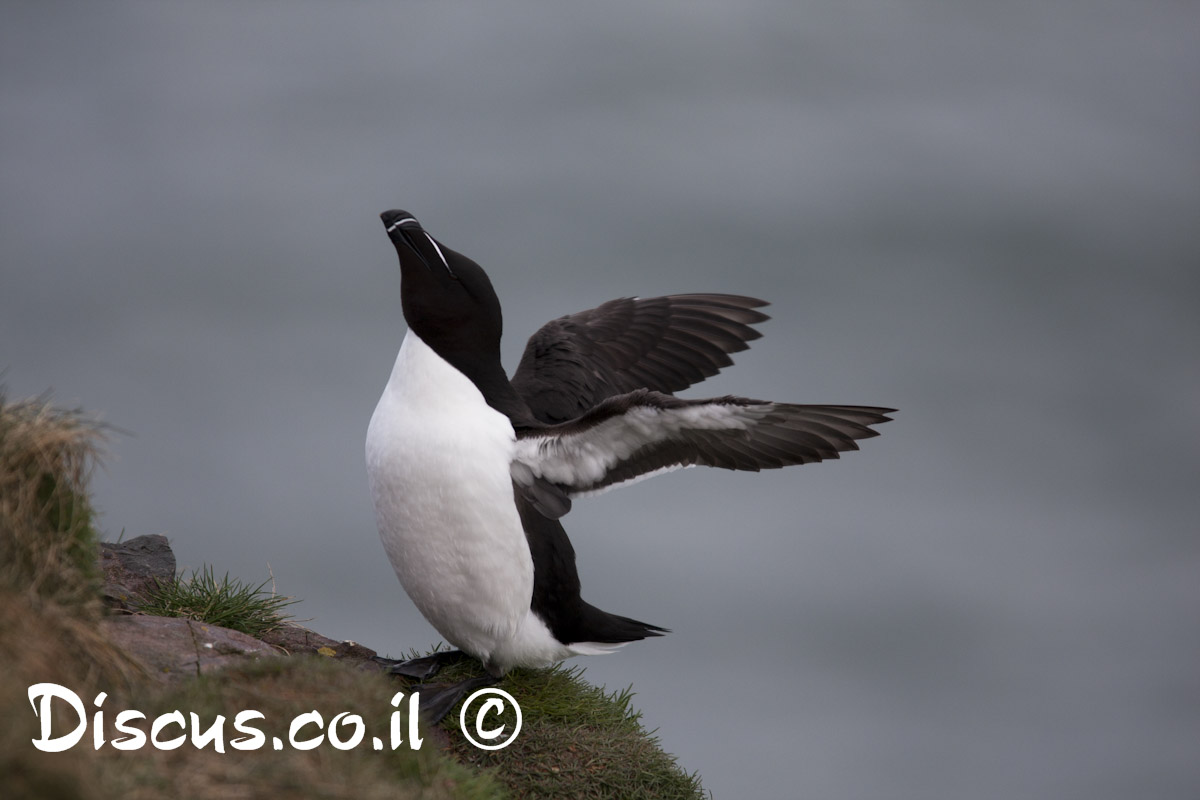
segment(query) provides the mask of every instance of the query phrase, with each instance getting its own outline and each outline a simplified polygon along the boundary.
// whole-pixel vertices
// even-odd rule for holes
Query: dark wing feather
[[[840,452],[858,449],[857,440],[879,435],[870,427],[887,421],[893,409],[861,406],[784,404],[731,396],[704,400],[685,400],[655,392],[640,390],[604,400],[578,419],[537,431],[520,432],[513,474],[518,485],[525,486],[536,480],[560,488],[567,497],[593,493],[660,472],[697,465],[739,470],[757,471],[838,458]]]
[[[744,296],[717,294],[691,294],[646,298],[626,298],[609,301],[596,308],[549,321],[531,337],[511,383],[541,422],[560,423],[579,417],[605,399],[640,389],[672,394],[713,375],[733,363],[728,354],[749,348],[747,342],[762,336],[750,326],[767,320],[769,316],[755,309],[767,305],[764,301]]]

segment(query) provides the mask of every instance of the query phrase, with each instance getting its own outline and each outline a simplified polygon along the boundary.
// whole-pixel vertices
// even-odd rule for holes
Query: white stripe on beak
[[[407,217],[399,220],[394,223],[390,226],[386,228],[386,232],[390,233],[398,227],[407,222],[416,222],[415,218],[411,217]]]

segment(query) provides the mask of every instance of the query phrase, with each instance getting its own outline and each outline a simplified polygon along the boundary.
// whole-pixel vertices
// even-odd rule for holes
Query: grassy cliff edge
[[[88,478],[103,440],[103,429],[78,412],[56,410],[43,400],[10,403],[0,393],[0,648],[7,668],[0,672],[0,710],[11,723],[0,728],[0,765],[9,798],[208,797],[390,798],[695,798],[704,796],[697,776],[684,773],[640,723],[628,690],[610,693],[585,683],[579,667],[513,671],[499,686],[518,700],[523,716],[521,734],[504,750],[476,749],[461,735],[455,711],[435,730],[420,724],[421,749],[411,749],[405,702],[393,707],[394,696],[412,687],[372,667],[368,660],[342,660],[329,646],[289,651],[265,633],[272,625],[255,629],[271,646],[244,648],[215,668],[168,680],[109,634],[116,620],[101,602],[101,579]],[[43,723],[29,688],[46,682],[67,688],[79,698],[88,719],[79,741],[64,752],[44,752],[33,744]],[[135,743],[136,735],[115,725],[122,711],[138,711],[144,718],[127,715],[124,724],[147,735],[164,718],[158,742],[180,739],[178,747],[122,749],[113,743]],[[68,702],[44,700],[55,738],[76,729],[81,719]],[[246,724],[263,734],[263,747],[239,750],[234,741],[251,738],[233,727],[236,716],[247,709],[263,714]],[[279,602],[226,577],[223,586],[253,607],[257,598],[278,612]],[[212,632],[202,610],[179,613],[178,593],[171,607],[188,631]],[[220,596],[222,584],[207,571],[191,578]],[[359,745],[342,749],[325,734],[352,741],[358,724],[365,733]],[[451,680],[475,674],[479,665],[464,663],[445,678]],[[373,737],[386,741],[397,732],[404,743],[397,748],[372,746]],[[309,750],[292,745],[319,738],[321,743]],[[507,711],[492,726],[515,723]],[[194,635],[197,650],[215,646]],[[167,588],[188,590],[188,580]]]

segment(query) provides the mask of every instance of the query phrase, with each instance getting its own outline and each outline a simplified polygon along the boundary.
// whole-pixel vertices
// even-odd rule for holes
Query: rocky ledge
[[[176,580],[176,560],[165,535],[147,535],[116,543],[101,543],[99,559],[104,581],[103,599],[111,612],[101,623],[106,635],[139,663],[149,674],[166,683],[175,682],[244,662],[303,653],[317,654],[346,662],[348,666],[375,671],[382,669],[375,651],[351,641],[337,641],[295,624],[286,623],[257,639],[240,632],[188,619],[147,615],[141,612],[141,605],[157,585]]]

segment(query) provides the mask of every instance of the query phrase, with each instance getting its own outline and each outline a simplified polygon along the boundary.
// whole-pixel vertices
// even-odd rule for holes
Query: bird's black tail
[[[603,644],[621,644],[667,633],[665,628],[603,611],[584,601],[581,596],[574,550],[559,520],[543,516],[519,490],[515,490],[515,497],[534,564],[534,582],[531,609],[547,626],[556,639],[565,644],[588,642]]]
[[[670,632],[668,629],[626,617],[612,614],[601,610],[581,600],[580,605],[579,623],[571,634],[572,639],[563,643],[569,644],[579,641],[606,643],[621,643],[659,636]]]

